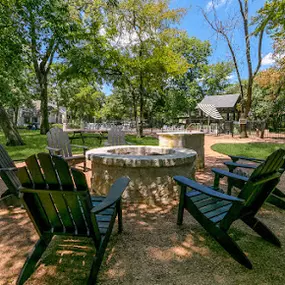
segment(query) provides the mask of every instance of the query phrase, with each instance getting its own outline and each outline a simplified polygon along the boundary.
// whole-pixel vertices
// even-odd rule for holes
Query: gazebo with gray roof
[[[233,114],[232,117],[233,120],[238,119],[239,115],[239,112],[236,107],[239,102],[240,102],[241,98],[240,94],[225,94],[223,95],[217,95],[205,96],[203,100],[199,103],[202,104],[207,104],[215,106],[218,111],[225,119],[230,120],[230,114]],[[226,114],[226,117],[222,115]],[[236,117],[237,114],[237,119]]]

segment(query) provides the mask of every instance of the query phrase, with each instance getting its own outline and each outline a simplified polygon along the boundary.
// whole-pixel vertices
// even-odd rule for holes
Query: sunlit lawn
[[[230,155],[244,156],[251,157],[261,158],[265,158],[271,153],[276,150],[280,148],[285,148],[285,144],[272,143],[268,143],[264,142],[266,143],[223,143],[215,144],[211,147],[213,150],[223,154]]]
[[[47,140],[46,135],[40,135],[39,131],[20,130],[20,133],[25,143],[25,146],[10,147],[6,147],[7,150],[12,159],[23,160],[29,156],[36,153],[42,152],[46,152]],[[132,144],[153,145],[158,145],[158,139],[151,137],[138,138],[134,135],[126,135],[126,141]],[[84,134],[85,138],[84,141],[84,145],[90,148],[94,148],[99,147],[104,145],[104,141],[100,144],[99,134]],[[72,144],[83,145],[82,138],[78,137],[72,140]],[[6,141],[3,133],[0,131],[0,144],[5,145]],[[82,150],[77,148],[73,148],[75,153]],[[70,133],[70,137],[74,136]],[[107,134],[104,135],[106,138]]]

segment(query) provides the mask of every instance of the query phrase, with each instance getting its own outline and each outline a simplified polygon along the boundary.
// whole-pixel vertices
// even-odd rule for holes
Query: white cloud
[[[271,53],[266,54],[262,59],[262,63],[261,61],[262,66],[269,65],[271,65],[275,63],[275,61],[273,57],[273,53],[269,52]]]
[[[211,0],[207,3],[206,8],[207,9],[205,10],[210,11],[214,8],[217,9],[223,6],[228,2],[232,0]]]
[[[232,74],[226,77],[228,78],[225,79],[229,80],[233,80],[235,77],[236,76]]]

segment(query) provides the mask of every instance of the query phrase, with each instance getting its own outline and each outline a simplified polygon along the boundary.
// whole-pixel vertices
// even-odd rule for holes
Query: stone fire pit
[[[178,198],[178,188],[172,177],[175,175],[181,175],[189,177],[194,177],[196,152],[192,150],[183,148],[178,149],[173,148],[150,146],[132,146],[124,145],[122,146],[113,146],[93,149],[86,152],[86,156],[92,163],[92,168],[91,189],[97,195],[106,195],[112,183],[118,178],[122,176],[126,176],[130,177],[131,181],[123,196],[124,200],[131,202],[143,202],[149,204],[159,205],[166,204]]]

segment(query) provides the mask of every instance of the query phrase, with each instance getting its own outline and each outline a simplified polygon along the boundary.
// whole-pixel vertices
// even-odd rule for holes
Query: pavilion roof
[[[217,109],[222,108],[234,108],[235,106],[238,102],[240,98],[240,94],[225,94],[223,95],[217,95],[205,96],[203,100],[199,103],[202,104],[207,104],[214,105]]]

